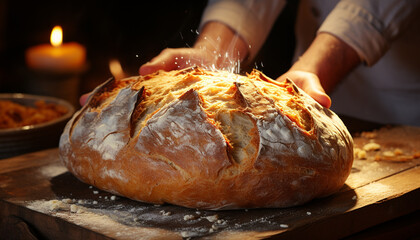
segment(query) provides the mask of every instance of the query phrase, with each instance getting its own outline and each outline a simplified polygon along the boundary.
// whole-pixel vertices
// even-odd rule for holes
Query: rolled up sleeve
[[[223,23],[232,29],[247,42],[250,50],[248,59],[253,59],[258,52],[265,41],[278,15],[284,7],[286,2],[283,0],[210,0],[203,14],[200,25],[200,29],[207,23],[211,21],[217,21]]]
[[[338,3],[325,20],[317,32],[326,32],[332,34],[345,42],[355,50],[363,62],[370,66],[375,64],[386,52],[390,48],[392,41],[402,33],[410,22],[414,14],[419,14],[420,1],[412,0],[343,0]]]

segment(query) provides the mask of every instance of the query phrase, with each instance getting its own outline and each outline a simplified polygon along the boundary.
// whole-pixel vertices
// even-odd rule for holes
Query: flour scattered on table
[[[58,200],[39,200],[27,202],[25,204],[29,209],[64,219],[75,224],[101,233],[112,238],[126,239],[130,240],[138,239],[138,236],[148,236],[152,239],[174,239],[179,238],[181,234],[162,229],[141,227],[128,226],[115,221],[108,216],[107,215],[96,212],[92,209],[75,204],[81,201],[85,203],[87,202],[84,200],[77,200],[79,201],[68,199]]]
[[[42,175],[47,177],[50,178],[57,176],[67,171],[67,168],[63,167],[65,166],[53,165],[49,165],[47,166],[46,166],[39,168],[39,170]]]

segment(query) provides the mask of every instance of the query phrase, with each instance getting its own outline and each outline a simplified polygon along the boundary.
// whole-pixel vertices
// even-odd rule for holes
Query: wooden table
[[[341,191],[331,196],[313,201],[302,206],[283,209],[257,209],[226,211],[204,211],[168,205],[159,206],[141,203],[98,190],[79,181],[64,168],[59,159],[57,148],[24,155],[0,161],[0,239],[7,239],[19,236],[26,239],[179,239],[185,238],[216,239],[306,238],[315,239],[332,239],[373,235],[383,238],[415,236],[420,236],[420,224],[419,220],[420,196],[420,128],[408,127],[393,127],[355,137],[355,147],[361,148],[371,141],[379,144],[380,150],[367,152],[367,159],[355,159],[352,172]]]

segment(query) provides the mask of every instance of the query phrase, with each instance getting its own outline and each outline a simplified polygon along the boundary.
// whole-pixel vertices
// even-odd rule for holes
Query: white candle
[[[67,72],[80,71],[84,67],[86,59],[86,52],[85,47],[75,42],[66,43],[62,44],[62,30],[60,26],[56,26],[51,33],[50,44],[44,44],[35,46],[27,49],[25,56],[27,65],[31,68],[36,70],[40,70],[58,72]]]

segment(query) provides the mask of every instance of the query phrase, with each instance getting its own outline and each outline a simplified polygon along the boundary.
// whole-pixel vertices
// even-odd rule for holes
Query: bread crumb
[[[98,204],[98,202],[96,201],[91,202],[94,204]]]
[[[311,216],[311,212],[308,211],[308,212],[305,213],[309,216],[310,214]]]
[[[367,156],[366,151],[359,148],[355,148],[354,151],[354,157],[358,159],[365,160],[363,159],[367,159]]]
[[[68,209],[68,205],[65,203],[61,201],[57,200],[52,200],[48,201],[49,210],[51,211],[66,210]]]
[[[117,200],[116,199],[116,195],[115,197],[114,195],[109,198],[113,201]]]
[[[357,196],[355,194],[352,198],[352,200],[356,200],[357,198]]]
[[[195,216],[191,215],[185,215],[183,219],[186,221],[190,220],[194,220],[195,218]]]
[[[380,145],[374,142],[369,142],[371,143],[368,143],[363,146],[363,150],[368,151],[376,151],[380,149],[381,147]]]
[[[77,210],[76,214],[77,213],[78,214],[85,213],[84,209],[82,207],[78,207]]]
[[[219,220],[218,215],[214,215],[210,216],[202,217],[205,218],[210,222],[214,222],[218,220],[218,218]]]
[[[70,204],[73,203],[73,200],[68,198],[60,200],[64,203]]]
[[[96,191],[93,191],[93,194],[98,194],[100,192]]]
[[[286,224],[280,224],[280,227],[284,228],[288,228],[289,226]]]
[[[403,155],[403,151],[401,149],[397,148],[394,150],[394,153],[396,156]]]
[[[388,157],[394,157],[395,155],[396,154],[392,151],[384,151],[382,154],[383,156]]]
[[[78,206],[74,204],[71,204],[70,207],[70,212],[75,213],[77,213],[78,209]]]
[[[167,212],[163,210],[161,210],[160,213],[161,215],[165,216],[169,216],[173,213],[170,212]],[[184,219],[185,221],[185,217],[184,215]]]

